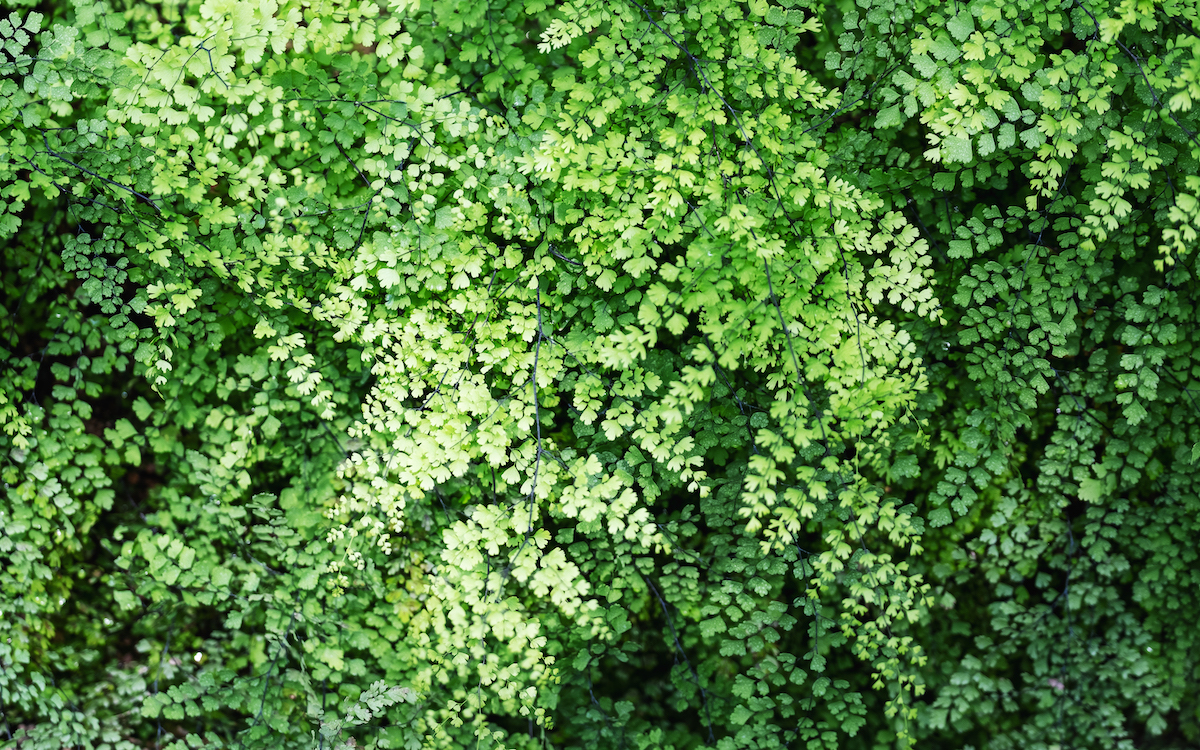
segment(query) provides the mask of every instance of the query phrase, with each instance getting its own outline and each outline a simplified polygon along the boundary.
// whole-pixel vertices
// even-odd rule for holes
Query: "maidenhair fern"
[[[1196,277],[1200,201],[1197,3],[704,0],[691,4],[428,0],[153,3],[19,1],[0,18],[0,230],[4,245],[0,386],[0,614],[12,630],[0,647],[0,743],[16,748],[253,747],[608,748],[1177,747],[1200,740],[1196,640],[1200,377]]]

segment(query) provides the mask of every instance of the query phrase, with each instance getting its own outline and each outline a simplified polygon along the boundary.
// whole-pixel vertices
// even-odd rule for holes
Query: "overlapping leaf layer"
[[[600,748],[1183,747],[1199,741],[1200,352],[1196,239],[1200,228],[1199,9],[1194,1],[701,0],[697,2],[224,0],[183,3],[76,0],[18,6],[0,18],[0,360],[0,619],[0,746],[18,748]]]

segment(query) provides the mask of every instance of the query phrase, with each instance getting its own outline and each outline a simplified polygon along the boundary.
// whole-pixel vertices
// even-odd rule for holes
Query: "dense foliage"
[[[13,1],[0,16],[0,473],[5,484],[0,512],[0,748],[346,748],[1183,748],[1200,742],[1200,354],[1197,232],[1200,228],[1200,5],[1194,0],[693,0],[487,0]]]

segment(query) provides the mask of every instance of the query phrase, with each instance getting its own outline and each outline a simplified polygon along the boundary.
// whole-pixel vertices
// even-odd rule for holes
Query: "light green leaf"
[[[383,268],[378,271],[377,276],[383,288],[391,288],[401,283],[401,278],[395,269],[389,268]]]

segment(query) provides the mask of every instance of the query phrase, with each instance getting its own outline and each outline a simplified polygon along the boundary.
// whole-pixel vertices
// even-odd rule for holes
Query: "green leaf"
[[[886,128],[897,127],[903,124],[904,118],[900,110],[899,105],[893,105],[883,109],[878,114],[875,121],[875,127],[880,128]]]
[[[132,592],[123,590],[116,590],[114,593],[114,598],[119,607],[124,610],[133,610],[137,605],[137,599]]]
[[[341,671],[345,668],[344,655],[344,650],[330,647],[327,647],[320,650],[319,656],[320,660],[336,671]]]
[[[232,579],[232,573],[229,569],[222,567],[217,567],[212,570],[210,575],[213,586],[219,588],[223,588],[227,587]]]
[[[383,268],[378,271],[377,276],[383,288],[390,288],[399,285],[401,281],[399,274],[393,268]]]
[[[730,718],[731,723],[738,726],[746,724],[754,716],[754,712],[743,704],[739,704],[735,706]]]
[[[318,569],[310,569],[305,571],[300,577],[297,583],[298,587],[304,590],[313,590],[318,584],[320,575]]]
[[[963,9],[951,18],[946,25],[947,30],[960,42],[964,41],[975,31],[974,21],[969,9]]]
[[[140,397],[134,401],[133,408],[138,420],[145,421],[153,411],[153,407],[143,398]]]
[[[973,160],[973,156],[970,138],[954,136],[946,138],[943,142],[943,163],[967,163]]]
[[[727,627],[724,619],[720,615],[706,619],[700,622],[700,630],[703,637],[710,638],[721,633],[725,632]]]
[[[1080,482],[1079,497],[1080,499],[1090,503],[1096,503],[1100,502],[1105,493],[1104,483],[1097,479],[1085,479]]]
[[[933,175],[932,180],[932,186],[934,190],[945,192],[946,191],[951,191],[954,189],[957,175],[955,172],[938,172]]]
[[[988,132],[980,135],[978,141],[978,153],[980,157],[986,157],[993,153],[996,149],[996,144],[994,139],[992,133]]]
[[[928,516],[929,525],[933,528],[949,525],[953,520],[950,510],[944,507],[931,510]]]

